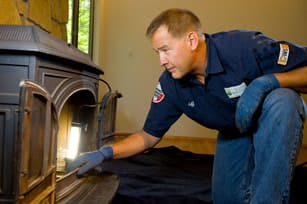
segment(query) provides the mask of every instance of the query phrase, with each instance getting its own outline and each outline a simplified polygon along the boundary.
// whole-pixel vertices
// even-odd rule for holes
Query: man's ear
[[[187,35],[187,40],[186,38],[188,46],[193,50],[197,49],[199,41],[199,37],[197,33],[193,31],[189,32]]]

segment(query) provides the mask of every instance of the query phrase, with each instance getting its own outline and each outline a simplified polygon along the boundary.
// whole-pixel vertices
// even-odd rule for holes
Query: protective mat
[[[211,180],[213,160],[213,155],[209,155],[197,154],[186,151],[183,151],[173,146],[168,147],[151,149],[143,153],[129,158],[118,160],[113,160],[103,163],[102,166],[103,171],[113,173],[118,175],[120,179],[120,184],[117,192],[111,204],[153,204],[157,203],[188,204],[208,204],[212,203],[211,196]]]

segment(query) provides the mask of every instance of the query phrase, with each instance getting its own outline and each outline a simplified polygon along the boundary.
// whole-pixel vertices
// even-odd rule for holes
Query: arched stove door
[[[18,130],[19,130],[17,144],[18,148],[17,151],[19,163],[20,165],[18,170],[19,174],[18,191],[18,201],[21,203],[54,203],[55,199],[56,169],[56,148],[57,144],[56,139],[58,128],[58,122],[56,110],[51,97],[47,90],[36,83],[26,80],[20,82],[20,102]]]

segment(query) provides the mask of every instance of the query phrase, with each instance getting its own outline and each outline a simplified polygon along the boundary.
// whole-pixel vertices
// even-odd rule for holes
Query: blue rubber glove
[[[103,147],[96,151],[84,153],[79,156],[74,160],[70,163],[69,163],[67,167],[67,171],[69,172],[78,167],[80,166],[82,167],[78,170],[77,175],[82,175],[94,168],[98,165],[102,163],[105,159],[111,159],[113,156],[113,151],[112,147],[108,146],[107,147]]]
[[[238,101],[236,109],[235,118],[235,120],[236,126],[241,133],[247,132],[252,126],[253,121],[255,112],[256,112],[261,104],[268,93],[276,88],[279,88],[280,86],[279,82],[273,74],[269,74],[271,75],[265,75],[257,78],[252,81],[245,90]]]

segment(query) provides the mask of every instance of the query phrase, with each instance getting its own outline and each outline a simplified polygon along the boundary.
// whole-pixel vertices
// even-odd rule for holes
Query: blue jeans
[[[251,133],[244,135],[230,136],[219,134],[218,137],[213,172],[212,189],[214,204],[239,204],[243,203],[258,204],[285,204],[289,202],[290,183],[302,140],[304,122],[305,118],[304,103],[299,95],[294,90],[283,88],[279,88],[269,93],[263,103],[257,122],[255,130]]]

